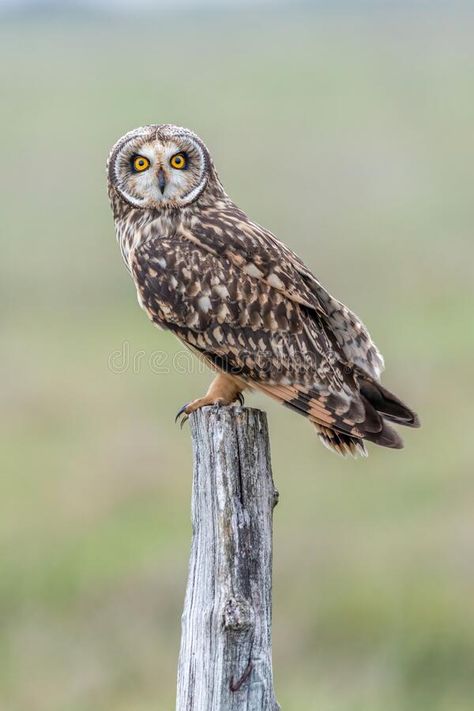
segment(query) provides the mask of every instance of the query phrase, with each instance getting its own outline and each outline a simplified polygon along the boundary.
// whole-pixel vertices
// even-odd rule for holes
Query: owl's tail
[[[398,398],[375,381],[364,376],[359,378],[359,393],[343,412],[341,409],[341,401],[333,401],[332,395],[322,395],[313,389],[300,386],[252,384],[256,387],[293,410],[307,417],[315,426],[322,443],[330,449],[342,455],[367,456],[364,440],[389,448],[398,449],[403,448],[403,441],[396,431],[387,422],[391,422],[410,427],[419,427],[418,416]]]
[[[320,440],[326,448],[343,456],[351,455],[356,458],[358,456],[368,457],[368,453],[363,439],[348,435],[315,423],[314,425]]]

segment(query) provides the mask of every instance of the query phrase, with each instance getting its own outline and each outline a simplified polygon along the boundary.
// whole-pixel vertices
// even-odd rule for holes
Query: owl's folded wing
[[[378,380],[384,367],[383,358],[372,340],[368,331],[360,319],[326,290],[298,256],[269,231],[254,223],[232,203],[224,210],[208,210],[198,219],[192,221],[189,229],[182,229],[183,236],[215,255],[224,256],[244,273],[262,280],[294,302],[305,306],[321,316],[340,352],[340,358],[350,366],[355,365],[371,377]]]
[[[306,314],[307,309],[289,298],[267,282],[240,269],[224,256],[216,256],[185,239],[175,237],[152,239],[141,245],[132,256],[131,264],[141,303],[154,321],[172,331],[214,359],[220,358],[229,360],[229,367],[239,368],[245,376],[277,383],[286,378],[295,382],[314,383],[339,392],[345,385],[337,354],[334,350],[323,326],[318,329],[314,320]],[[307,363],[303,362],[303,356],[307,356]],[[261,363],[254,361],[259,356]],[[268,362],[263,362],[266,355]]]
[[[308,314],[308,308],[293,301],[266,281],[243,271],[224,256],[216,256],[188,240],[175,237],[152,239],[141,245],[132,256],[131,264],[141,303],[152,320],[170,330],[215,366],[278,399],[318,424],[359,437],[386,436],[393,442],[390,446],[399,446],[399,438],[384,422],[383,418],[362,394],[352,371],[342,363],[324,324],[317,313]],[[393,403],[394,415],[398,416],[398,405]]]

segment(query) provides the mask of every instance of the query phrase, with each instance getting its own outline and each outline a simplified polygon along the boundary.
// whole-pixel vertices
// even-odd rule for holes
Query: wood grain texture
[[[272,570],[272,514],[278,495],[273,484],[266,417],[260,410],[238,407],[207,407],[194,412],[190,418],[194,457],[192,507],[193,534],[187,587],[182,623],[182,636],[178,670],[177,711],[277,711],[279,707],[275,699],[273,688],[271,646]]]

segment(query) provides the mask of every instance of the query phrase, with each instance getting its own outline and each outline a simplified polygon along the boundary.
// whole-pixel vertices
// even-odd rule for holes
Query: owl
[[[227,405],[240,400],[245,389],[260,391],[308,419],[325,445],[340,454],[366,455],[366,441],[390,448],[402,448],[402,440],[391,424],[418,427],[418,416],[379,382],[385,362],[360,319],[327,291],[300,258],[268,230],[255,223],[226,195],[207,147],[199,137],[188,129],[167,124],[139,127],[120,138],[112,148],[107,164],[108,190],[121,254],[136,286],[139,303],[155,325],[168,330],[210,366],[216,374],[206,394],[182,407],[177,417],[187,418],[192,411],[207,405]]]

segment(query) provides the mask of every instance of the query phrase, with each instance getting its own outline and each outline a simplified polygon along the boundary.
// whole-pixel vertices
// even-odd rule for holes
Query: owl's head
[[[141,127],[131,131],[118,140],[112,149],[108,162],[108,173],[109,185],[122,200],[135,208],[162,209],[182,207],[190,204],[199,198],[210,181],[220,186],[208,151],[203,142],[192,132],[187,129],[168,124]]]

